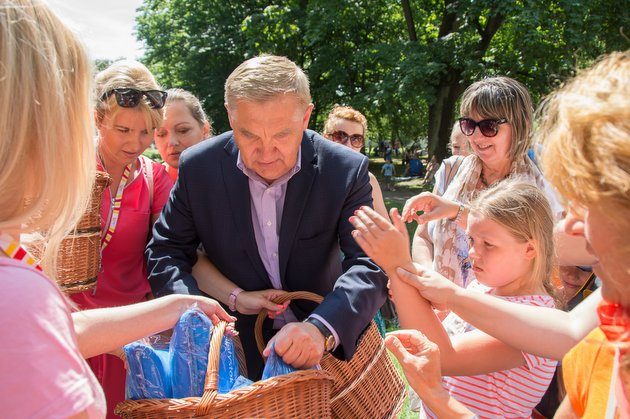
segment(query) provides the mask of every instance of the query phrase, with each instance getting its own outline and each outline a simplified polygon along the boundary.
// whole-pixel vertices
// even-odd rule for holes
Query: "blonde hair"
[[[177,88],[167,89],[167,98],[165,106],[166,107],[175,102],[183,102],[193,117],[199,124],[202,128],[207,122],[209,127],[209,136],[212,136],[212,126],[207,116],[199,99],[192,93],[183,89]]]
[[[91,65],[83,46],[77,38],[47,6],[38,0],[6,0],[0,8],[0,60],[2,64],[0,82],[0,170],[0,230],[21,232],[46,231],[48,241],[43,261],[48,274],[54,278],[54,260],[60,241],[76,223],[86,207],[89,198],[95,170],[92,116],[90,111]]]
[[[630,52],[613,53],[600,59],[594,66],[586,70],[545,99],[538,111],[539,123],[535,136],[538,142],[543,143],[541,161],[546,177],[565,198],[581,206],[602,205],[603,200],[607,201],[610,217],[627,226],[630,199]]]
[[[536,256],[533,262],[532,281],[543,284],[548,293],[553,296],[553,288],[550,282],[551,275],[554,264],[554,246],[553,235],[554,221],[549,202],[544,193],[534,186],[516,178],[504,180],[481,192],[472,203],[470,212],[478,214],[503,226],[517,240],[524,243],[530,241],[534,244]]]
[[[243,62],[230,74],[225,83],[225,103],[232,110],[237,100],[244,100],[258,102],[264,102],[283,94],[294,93],[302,105],[307,106],[311,103],[311,98],[308,79],[305,73],[294,63],[285,57],[268,55],[261,55]]]
[[[367,119],[361,112],[349,106],[343,106],[335,104],[328,115],[324,125],[323,135],[328,136],[334,132],[334,126],[337,120],[345,120],[358,123],[362,125],[364,137],[367,133]]]
[[[459,121],[456,121],[453,126],[451,132],[449,140],[449,148],[452,155],[453,151],[453,143],[456,138],[460,138],[464,140],[462,147],[465,149],[466,155],[471,154],[472,152],[467,136],[462,132],[460,126]]]
[[[139,62],[132,60],[121,60],[114,63],[107,68],[96,75],[95,84],[97,121],[101,123],[106,116],[113,120],[121,108],[116,101],[115,95],[111,95],[104,100],[100,100],[104,94],[119,88],[131,88],[144,91],[149,90],[161,90],[152,74],[147,67]],[[151,109],[145,100],[141,100],[135,109],[140,109],[144,115],[148,132],[158,127],[162,124],[164,114],[164,109]]]
[[[533,105],[529,92],[519,81],[506,77],[493,77],[481,80],[470,85],[463,94],[460,109],[460,115],[467,117],[475,113],[482,119],[498,119],[505,118],[510,125],[512,134],[509,156],[512,161],[524,156],[531,145],[531,136]]]

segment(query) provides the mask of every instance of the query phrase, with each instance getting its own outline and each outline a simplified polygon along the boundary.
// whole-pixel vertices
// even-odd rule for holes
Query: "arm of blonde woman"
[[[385,342],[387,347],[398,360],[410,385],[432,412],[441,418],[471,418],[475,415],[450,395],[442,385],[442,380],[440,362],[440,352],[436,344],[432,342],[417,330],[400,330],[388,333]]]
[[[556,225],[554,229],[554,238],[558,265],[563,266],[589,266],[597,262],[593,254],[588,251],[586,246],[587,244],[585,239],[583,236],[571,235],[565,232],[565,220],[561,219]]]
[[[383,194],[378,181],[376,177],[370,172],[369,173],[370,184],[372,187],[372,192],[373,206],[376,212],[377,212],[382,216],[386,218],[387,216],[387,209],[384,202]]]
[[[575,412],[568,397],[569,396],[565,396],[557,410],[554,416],[554,419],[578,419],[579,417]]]
[[[204,297],[188,295],[171,295],[153,300],[126,306],[88,310],[71,313],[80,351],[84,358],[88,358],[113,351],[128,343],[173,327],[186,309],[195,303],[215,324],[220,321],[233,322],[237,320],[225,312],[217,301]]]
[[[402,269],[397,270],[398,278],[416,289],[436,307],[447,307],[473,326],[524,352],[547,358],[559,360],[597,325],[596,307],[602,299],[600,290],[595,292],[569,313],[550,308],[531,306],[505,301],[483,293],[462,289],[435,272],[416,265],[413,273]]]
[[[238,287],[217,269],[203,252],[198,252],[198,257],[197,262],[193,267],[192,273],[198,284],[200,290],[223,303],[229,306],[229,298],[231,293],[238,288]],[[269,317],[273,318],[284,311],[288,307],[289,301],[282,304],[277,304],[271,301],[287,291],[272,289],[257,291],[243,291],[238,294],[235,301],[235,307],[238,312],[242,314],[251,315],[257,314],[264,308],[269,311]]]

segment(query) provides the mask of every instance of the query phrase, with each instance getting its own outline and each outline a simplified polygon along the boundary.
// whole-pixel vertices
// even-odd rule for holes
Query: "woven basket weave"
[[[86,211],[77,224],[73,232],[63,239],[57,254],[56,280],[61,290],[68,294],[82,292],[93,288],[96,284],[97,277],[100,270],[101,223],[100,210],[102,194],[111,181],[111,177],[105,172],[97,172],[93,186],[90,202]],[[26,244],[28,250],[35,259],[41,260],[45,249],[46,241],[45,237]]]
[[[114,412],[124,418],[144,418],[148,419],[205,417],[212,418],[286,418],[290,417],[311,418],[331,418],[330,401],[332,385],[332,378],[329,373],[319,370],[300,371],[260,381],[226,394],[218,394],[218,375],[221,341],[225,331],[226,323],[222,322],[214,328],[210,344],[209,359],[203,396],[180,399],[162,399],[128,400],[119,404]],[[245,360],[241,358],[239,364],[244,365]],[[242,350],[237,350],[237,354],[242,355]]]
[[[406,395],[404,382],[392,362],[385,348],[384,342],[373,320],[364,334],[351,361],[341,361],[329,354],[325,354],[321,362],[322,370],[330,372],[334,379],[331,402],[332,416],[338,418],[386,418],[395,417],[402,407]],[[294,299],[304,299],[320,303],[324,299],[316,294],[308,292],[293,292],[282,295],[273,301],[279,304]],[[258,316],[255,330],[258,347],[261,352],[264,345],[262,330],[262,324],[267,313],[263,310]]]

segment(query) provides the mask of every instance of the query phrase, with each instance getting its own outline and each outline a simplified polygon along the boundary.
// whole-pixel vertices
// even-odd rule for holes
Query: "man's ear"
[[[303,131],[309,128],[308,127],[308,126],[311,114],[314,107],[314,106],[311,102],[308,106],[304,115],[302,123],[303,123],[302,129]]]

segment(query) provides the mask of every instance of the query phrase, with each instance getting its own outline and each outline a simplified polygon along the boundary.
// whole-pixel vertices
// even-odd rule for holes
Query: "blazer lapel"
[[[312,138],[304,132],[301,147],[301,170],[293,176],[288,183],[286,193],[283,210],[282,221],[280,229],[279,246],[280,277],[283,285],[290,252],[296,237],[296,233],[316,175],[317,157]]]
[[[251,201],[248,178],[236,165],[238,149],[232,138],[225,146],[226,155],[221,161],[223,176],[227,197],[231,208],[232,218],[235,223],[241,241],[244,245],[247,253],[258,275],[262,278],[272,287],[271,282],[259,254],[252,222],[251,207]]]

